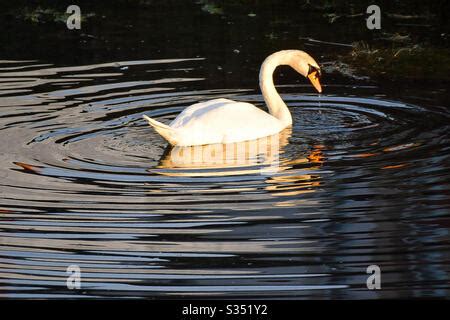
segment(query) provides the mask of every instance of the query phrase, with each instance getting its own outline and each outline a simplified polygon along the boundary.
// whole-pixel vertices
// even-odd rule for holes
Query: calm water
[[[141,59],[92,58],[90,63],[77,63],[72,55],[64,63],[48,54],[46,59],[0,59],[0,296],[4,298],[187,297],[195,296],[226,297],[353,298],[444,297],[449,295],[450,247],[450,115],[446,88],[420,84],[401,87],[399,83],[380,84],[367,80],[351,80],[334,75],[324,78],[324,95],[316,95],[304,79],[287,70],[280,74],[279,88],[293,115],[294,125],[279,148],[279,167],[275,172],[264,173],[267,163],[256,162],[223,166],[205,163],[173,163],[166,142],[151,129],[142,118],[143,113],[167,123],[186,107],[199,101],[221,97],[250,102],[264,108],[263,100],[256,86],[260,56],[249,62],[249,53],[234,52],[232,43],[226,56],[217,56],[212,47],[208,54],[158,53],[158,59],[143,59],[142,51],[130,55]],[[366,289],[366,267],[378,264],[382,272],[382,290],[372,291]],[[66,267],[78,264],[82,272],[81,290],[68,290]],[[317,59],[325,65],[330,61],[330,52],[341,47],[311,42],[313,52],[327,52]]]

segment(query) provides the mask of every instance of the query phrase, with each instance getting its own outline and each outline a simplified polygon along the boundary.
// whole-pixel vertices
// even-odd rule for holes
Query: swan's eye
[[[316,78],[320,78],[321,74],[321,73],[320,69],[317,68],[311,65],[309,65],[308,76],[313,74],[314,72]]]

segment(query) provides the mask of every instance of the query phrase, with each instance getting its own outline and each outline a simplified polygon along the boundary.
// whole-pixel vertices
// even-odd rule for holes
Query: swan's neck
[[[284,127],[290,126],[292,123],[292,117],[288,108],[275,88],[273,81],[273,74],[276,68],[281,65],[290,65],[290,56],[287,51],[282,51],[273,54],[266,58],[261,67],[259,77],[260,87],[265,101],[269,109],[269,113],[278,119],[282,123]]]

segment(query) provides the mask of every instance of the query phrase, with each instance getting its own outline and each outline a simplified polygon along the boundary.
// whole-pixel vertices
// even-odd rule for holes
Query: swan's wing
[[[192,121],[201,113],[205,113],[219,106],[229,103],[235,103],[237,102],[227,99],[221,98],[207,101],[194,104],[186,108],[171,122],[170,126],[174,128],[178,128],[184,126],[191,121]]]

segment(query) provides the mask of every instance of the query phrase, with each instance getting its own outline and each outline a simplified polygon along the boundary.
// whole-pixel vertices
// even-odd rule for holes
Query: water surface
[[[82,31],[69,31],[63,22],[34,23],[12,16],[0,17],[1,31],[0,66],[0,297],[5,298],[165,298],[175,297],[364,299],[368,298],[449,297],[450,245],[450,120],[448,84],[442,81],[419,81],[414,77],[399,80],[394,74],[377,79],[334,67],[355,41],[368,41],[398,32],[408,32],[426,39],[441,39],[441,33],[418,24],[395,25],[385,17],[379,34],[366,29],[364,18],[341,18],[331,25],[322,12],[290,6],[226,7],[220,15],[204,1],[160,7],[81,5],[83,13],[96,13],[82,21]],[[258,68],[265,57],[276,50],[300,48],[314,56],[323,67],[324,94],[320,95],[301,76],[282,66],[274,79],[295,120],[291,131],[284,132],[277,149],[225,165],[201,160],[194,163],[170,148],[142,119],[143,113],[167,123],[192,103],[221,97],[248,102],[266,108],[257,85]],[[373,263],[381,268],[381,290],[368,290],[366,268]],[[81,267],[81,290],[70,290],[66,287],[67,269],[71,264]]]
[[[2,297],[51,298],[74,297],[166,297],[173,296],[353,298],[440,296],[448,294],[449,152],[449,113],[442,107],[429,103],[394,100],[372,85],[325,85],[325,95],[316,95],[304,81],[279,87],[293,115],[294,125],[279,153],[279,171],[262,173],[263,163],[228,167],[188,164],[182,167],[166,161],[170,152],[167,143],[152,130],[141,117],[144,113],[167,123],[189,104],[221,96],[265,106],[259,91],[249,88],[202,88],[206,81],[201,71],[207,61],[199,58],[139,60],[64,67],[35,61],[0,61],[1,159],[0,283]],[[381,291],[369,291],[366,287],[366,267],[372,264],[380,265],[383,273]],[[66,268],[74,263],[82,269],[82,289],[73,291],[66,288]]]

